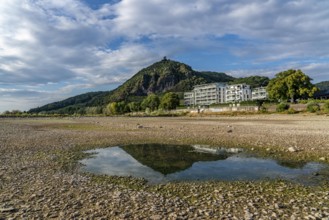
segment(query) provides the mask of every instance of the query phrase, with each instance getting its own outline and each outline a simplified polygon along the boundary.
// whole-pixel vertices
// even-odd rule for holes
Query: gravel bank
[[[0,119],[0,219],[205,219],[329,219],[329,183],[316,187],[306,187],[279,181],[271,182],[212,182],[174,183],[153,186],[147,185],[142,179],[96,176],[79,173],[75,161],[83,157],[82,150],[123,144],[138,143],[208,144],[214,146],[242,147],[257,150],[264,154],[282,159],[328,161],[329,157],[329,117],[304,115],[251,115],[253,116],[221,117],[145,118],[74,118],[52,119]]]

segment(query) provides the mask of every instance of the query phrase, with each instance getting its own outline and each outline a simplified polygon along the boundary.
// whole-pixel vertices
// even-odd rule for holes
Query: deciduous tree
[[[276,74],[275,78],[271,79],[267,87],[267,89],[270,98],[278,100],[283,101],[290,99],[293,103],[299,98],[305,98],[310,97],[318,90],[311,82],[312,79],[300,70],[296,70],[290,69],[291,70],[284,71]]]
[[[149,95],[143,100],[142,104],[141,104],[144,109],[148,108],[152,111],[156,110],[158,107],[160,103],[160,101],[159,97],[155,94],[151,94]]]
[[[167,110],[169,110],[176,109],[176,108],[179,104],[179,97],[176,93],[170,92],[168,93],[167,93],[161,98],[160,107],[161,108]]]

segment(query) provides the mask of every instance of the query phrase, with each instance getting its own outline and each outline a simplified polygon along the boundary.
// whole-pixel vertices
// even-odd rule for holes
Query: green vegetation
[[[314,98],[321,99],[329,98],[329,81],[325,81],[321,82],[314,85],[320,90],[318,91],[314,94]]]
[[[196,72],[196,76],[204,78],[207,82],[229,82],[235,79],[234,77],[226,75],[225,73],[211,72],[207,71],[204,71],[200,72]]]
[[[289,108],[287,111],[288,114],[296,114],[297,112],[294,108],[290,107]]]
[[[195,71],[189,66],[179,62],[163,59],[162,61],[154,63],[148,67],[141,70],[123,84],[113,91],[103,92],[93,92],[84,94],[69,98],[65,100],[53,103],[40,107],[29,110],[30,113],[59,114],[84,114],[108,114],[108,110],[107,105],[114,102],[119,103],[124,101],[125,105],[129,103],[136,103],[129,105],[129,109],[126,109],[125,112],[133,112],[141,108],[135,104],[141,103],[148,94],[155,94],[159,97],[168,92],[182,93],[186,91],[192,90],[195,85],[216,82],[225,82],[232,81],[234,78],[223,73],[209,72],[199,72]]]
[[[324,103],[323,107],[323,111],[326,113],[329,113],[329,100],[328,100]]]
[[[183,103],[183,92],[192,90],[195,85],[217,82],[226,82],[230,84],[238,84],[245,83],[253,87],[268,86],[268,90],[271,100],[287,101],[289,99],[294,102],[298,99],[306,99],[314,94],[318,89],[310,83],[311,79],[299,70],[288,70],[277,74],[275,78],[270,81],[268,77],[260,76],[252,76],[241,78],[235,78],[219,72],[214,72],[196,71],[186,64],[170,60],[164,59],[149,66],[139,71],[130,79],[113,91],[97,92],[91,92],[72,97],[61,101],[52,103],[36,108],[30,110],[26,113],[15,111],[2,113],[2,116],[28,116],[32,114],[40,116],[71,115],[119,115],[127,113],[144,112],[150,114],[158,110],[157,114],[168,114],[163,111],[179,108]],[[316,84],[319,89],[328,89],[329,81]],[[255,104],[262,107],[262,103],[241,103],[241,105]],[[152,93],[151,97],[147,96]]]
[[[309,102],[307,105],[307,111],[313,113],[320,111],[320,105],[318,103],[314,102]]]
[[[76,96],[66,99],[62,101],[56,102],[40,107],[29,110],[30,113],[39,113],[41,112],[67,114],[72,114],[77,113],[82,110],[79,109],[84,109],[87,107],[96,106],[100,106],[106,104],[105,99],[103,99],[111,93],[109,92],[90,92],[88,93],[87,93]]]
[[[240,78],[235,79],[228,84],[240,84],[245,83],[251,86],[251,88],[262,87],[263,87],[267,86],[270,80],[268,77],[260,76],[252,76],[248,77]]]
[[[151,94],[149,95],[145,98],[141,104],[142,108],[145,109],[149,108],[151,112],[152,111],[157,110],[159,106],[160,102],[160,100],[158,96],[154,94]]]
[[[282,102],[278,104],[276,110],[278,112],[283,112],[289,109],[290,107],[290,105],[285,102]]]
[[[151,94],[146,97],[141,101],[143,102],[131,102],[127,103],[123,101],[121,102],[112,102],[108,104],[105,111],[104,111],[106,115],[119,115],[123,114],[128,113],[143,111],[149,115],[155,114],[156,115],[167,115],[167,112],[164,112],[164,110],[169,111],[177,108],[179,104],[179,98],[178,94],[171,92],[167,93],[165,93],[161,98],[157,95],[155,94]]]
[[[276,74],[275,78],[271,79],[267,87],[267,89],[270,98],[282,101],[286,101],[290,99],[293,103],[299,98],[306,98],[310,97],[318,90],[311,82],[311,78],[303,73],[301,70],[295,70],[292,69]]]
[[[180,146],[160,144],[145,144],[143,145],[138,145],[122,146],[121,148],[142,164],[148,166],[154,170],[166,175],[172,173],[178,172],[186,169],[192,166],[194,162],[201,161],[209,161],[222,160],[227,158],[229,156],[222,154],[224,155],[208,154],[195,152],[191,146]]]
[[[268,109],[265,105],[261,105],[259,108],[259,112],[262,113],[268,113]]]
[[[180,100],[178,95],[172,92],[168,92],[170,93],[166,93],[162,98],[160,103],[159,108],[167,110],[171,110],[175,109],[179,106]]]
[[[320,91],[329,90],[329,81],[324,81],[316,84],[315,85]]]
[[[116,115],[121,113],[123,109],[122,107],[124,106],[120,103],[114,102],[113,102],[108,104],[106,109],[108,114]]]
[[[2,113],[4,114],[1,115],[6,116],[21,116],[25,114],[26,113],[24,113],[19,110],[15,110],[9,111],[8,110]]]
[[[196,85],[204,83],[216,82],[221,81],[226,82],[235,79],[223,73],[219,73],[199,72],[195,71],[189,66],[185,64],[179,62],[173,61],[167,59],[163,59],[162,61],[155,63],[148,67],[143,69],[136,74],[122,85],[112,92],[109,97],[109,101],[120,101],[124,100],[129,101],[136,101],[131,99],[132,96],[145,96],[152,93],[159,95],[165,92],[182,92],[190,90]]]

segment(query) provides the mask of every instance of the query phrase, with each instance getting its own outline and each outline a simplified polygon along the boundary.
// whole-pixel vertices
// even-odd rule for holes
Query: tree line
[[[180,99],[178,94],[172,92],[168,92],[161,96],[154,93],[150,94],[140,101],[136,101],[126,102],[128,101],[111,102],[105,106],[93,106],[89,107],[74,105],[63,108],[58,110],[50,111],[43,111],[39,113],[23,112],[18,110],[8,111],[3,112],[2,116],[30,116],[34,115],[39,116],[47,116],[78,115],[120,115],[128,113],[137,112],[152,112],[158,110],[163,110],[167,111],[175,109],[180,105]]]
[[[150,94],[141,101],[130,101],[132,102],[125,101],[113,102],[109,103],[105,106],[95,106],[87,107],[81,104],[74,104],[58,110],[39,112],[42,114],[46,114],[72,115],[76,114],[81,115],[118,115],[127,113],[144,111],[145,112],[152,112],[156,110],[170,110],[175,109],[180,103],[180,99],[178,94],[169,91],[162,96],[155,94]],[[311,83],[312,79],[300,70],[292,69],[275,74],[275,77],[268,82],[267,89],[270,100],[281,102],[285,102],[289,101],[294,103],[298,100],[305,100],[313,96],[319,89]],[[4,112],[2,115],[17,116],[25,115],[32,112],[22,112],[18,110]],[[84,99],[86,95],[80,97]]]
[[[145,98],[144,98],[142,102],[127,102],[123,101],[119,102],[113,102],[109,103],[106,107],[105,114],[112,115],[116,115],[128,113],[133,112],[145,111],[149,111],[151,112],[159,109],[166,110],[171,110],[176,109],[180,102],[180,99],[177,93],[169,92],[167,93],[166,93],[161,97],[155,94],[150,94]]]

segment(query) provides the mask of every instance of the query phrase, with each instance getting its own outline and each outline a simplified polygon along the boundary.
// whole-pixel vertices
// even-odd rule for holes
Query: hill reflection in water
[[[185,170],[191,167],[195,162],[204,161],[211,161],[224,160],[229,156],[226,154],[216,154],[204,153],[195,151],[193,147],[189,145],[179,146],[172,145],[152,144],[147,144],[143,145],[132,145],[120,147],[140,163],[153,169],[165,175],[176,172]]]
[[[312,174],[328,168],[322,164],[310,162],[310,163],[294,165],[290,163],[277,161],[270,159],[258,158],[239,151],[235,149],[228,149],[222,148],[215,150],[208,148],[203,148],[192,146],[184,146],[153,144],[148,144],[144,145],[132,145],[92,150],[86,152],[95,153],[94,157],[79,161],[86,166],[82,168],[82,170],[98,174],[104,174],[120,176],[131,176],[140,178],[144,178],[151,183],[162,183],[170,181],[217,180],[224,180],[228,181],[243,180],[284,179],[307,184],[318,181]]]

